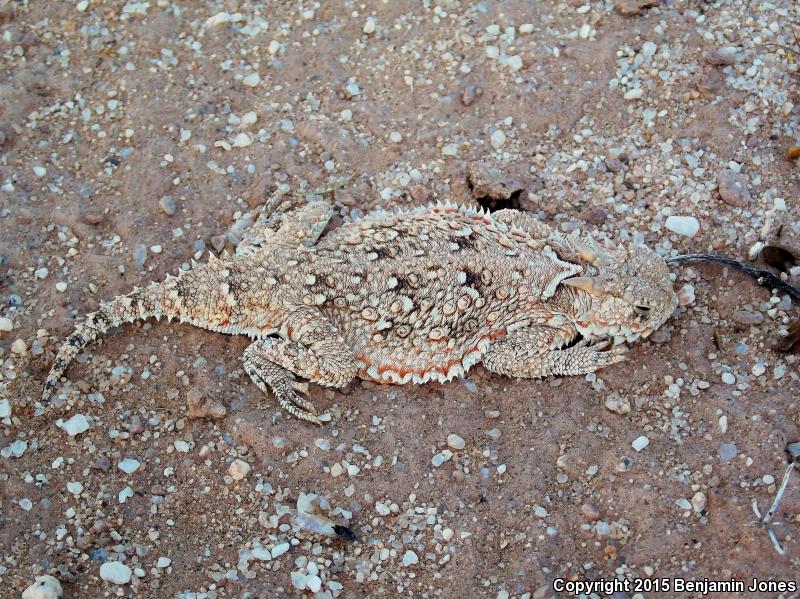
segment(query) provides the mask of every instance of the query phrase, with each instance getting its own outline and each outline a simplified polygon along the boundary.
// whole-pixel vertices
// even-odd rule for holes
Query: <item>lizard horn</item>
[[[563,280],[562,284],[570,286],[587,292],[591,294],[597,294],[601,292],[602,288],[593,277],[580,276],[578,277],[573,277]]]

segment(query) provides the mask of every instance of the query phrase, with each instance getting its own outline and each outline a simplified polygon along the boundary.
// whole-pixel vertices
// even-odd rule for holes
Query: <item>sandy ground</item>
[[[65,597],[267,597],[278,596],[549,597],[554,580],[630,580],[629,597],[644,580],[795,580],[800,558],[800,488],[792,482],[776,519],[786,557],[775,553],[763,528],[752,527],[751,501],[767,507],[785,470],[785,443],[799,439],[797,357],[771,349],[797,313],[790,301],[716,265],[676,269],[683,305],[653,339],[632,348],[629,361],[587,377],[513,382],[476,367],[465,381],[419,387],[384,387],[358,382],[341,392],[312,387],[311,396],[332,418],[321,430],[289,418],[247,380],[239,360],[247,341],[165,322],[123,327],[79,356],[55,405],[39,403],[42,382],[57,346],[80,316],[106,300],[237,241],[242,217],[262,204],[267,194],[325,189],[352,177],[330,196],[345,219],[378,206],[407,206],[445,198],[466,203],[485,193],[467,180],[470,169],[493,167],[506,178],[510,197],[492,201],[525,209],[565,231],[591,228],[601,239],[642,240],[664,255],[709,249],[744,258],[758,241],[767,218],[781,211],[787,238],[798,233],[798,167],[785,154],[798,140],[798,57],[780,46],[795,46],[799,6],[790,0],[646,3],[410,0],[245,2],[19,1],[0,7],[0,273],[3,321],[0,431],[0,596],[17,598],[36,576],[52,574],[63,583]],[[293,529],[286,511],[305,493],[318,493],[321,512],[356,531],[358,540],[347,542]],[[196,418],[187,397],[215,403],[218,417]],[[721,197],[716,179],[737,174],[744,185]],[[83,415],[90,428],[71,437],[58,423],[79,423]],[[252,468],[240,481],[228,469],[237,458]],[[464,439],[464,449],[447,448],[451,433]]]

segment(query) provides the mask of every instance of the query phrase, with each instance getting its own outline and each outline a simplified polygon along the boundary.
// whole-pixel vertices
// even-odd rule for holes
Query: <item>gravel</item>
[[[668,324],[630,348],[626,362],[587,376],[518,381],[475,368],[461,384],[386,388],[355,380],[344,390],[310,385],[310,396],[326,417],[322,430],[288,419],[249,382],[239,360],[248,340],[155,321],[124,326],[79,353],[52,402],[39,402],[42,378],[54,352],[78,320],[104,301],[234,245],[273,192],[305,202],[305,192],[337,188],[323,196],[336,207],[332,226],[380,206],[389,209],[445,199],[523,208],[566,234],[580,230],[598,239],[645,243],[662,255],[710,251],[741,258],[779,240],[789,248],[798,225],[796,171],[798,67],[789,52],[798,3],[672,3],[626,0],[609,3],[518,3],[501,11],[492,3],[271,3],[268,10],[244,2],[211,10],[203,3],[79,1],[67,6],[19,1],[0,8],[3,61],[0,206],[4,243],[0,266],[5,292],[0,318],[0,436],[0,483],[8,496],[0,574],[5,595],[19,597],[35,575],[68,575],[70,597],[302,594],[334,598],[360,595],[550,597],[553,578],[712,578],[728,570],[759,579],[793,577],[792,561],[773,553],[763,528],[747,528],[751,499],[769,504],[781,447],[773,441],[797,431],[789,406],[798,393],[797,356],[770,349],[796,319],[796,304],[716,264],[673,267],[681,302]],[[131,569],[125,589],[96,575],[111,560]],[[788,519],[778,533],[790,557],[798,554],[797,525]],[[313,492],[318,499],[306,518],[294,514],[295,498]],[[253,467],[239,482],[228,469],[237,459]],[[134,457],[140,467],[128,475],[116,465]]]

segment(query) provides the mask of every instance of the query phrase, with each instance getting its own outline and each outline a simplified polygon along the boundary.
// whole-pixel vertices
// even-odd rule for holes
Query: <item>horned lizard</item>
[[[490,213],[450,203],[392,212],[375,212],[325,232],[334,211],[325,201],[286,202],[273,198],[233,255],[210,256],[208,262],[119,297],[89,315],[62,344],[45,382],[44,399],[52,395],[71,360],[89,343],[122,323],[164,316],[223,333],[249,336],[253,340],[243,354],[244,369],[259,389],[272,392],[283,408],[296,417],[320,424],[314,405],[305,396],[309,386],[294,377],[340,389],[355,378],[393,384],[444,382],[463,375],[480,361],[490,372],[525,378],[585,374],[624,360],[625,344],[647,336],[665,322],[677,305],[666,263],[644,246],[604,247],[585,236],[564,235],[526,213],[507,209]]]

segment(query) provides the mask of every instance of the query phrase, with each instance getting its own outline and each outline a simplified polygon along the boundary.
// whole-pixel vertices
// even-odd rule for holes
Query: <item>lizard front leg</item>
[[[553,375],[578,375],[590,373],[625,359],[623,346],[616,346],[607,351],[602,351],[609,347],[611,341],[601,341],[590,344],[584,340],[571,347],[560,349],[562,344],[574,337],[574,333],[567,334],[562,330],[544,326],[540,326],[518,331],[492,342],[482,360],[485,367],[492,372],[518,378],[542,378]]]
[[[269,388],[277,398],[282,408],[298,418],[320,424],[313,404],[299,394],[307,391],[307,384],[295,381],[294,374],[321,385],[340,388],[346,386],[354,377],[357,369],[356,362],[351,350],[346,345],[336,329],[315,310],[302,308],[289,313],[282,329],[288,338],[265,338],[254,341],[244,352],[243,363],[246,371],[256,385],[264,392]]]

